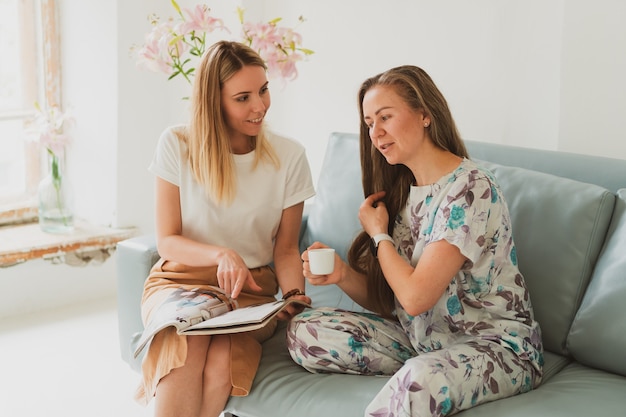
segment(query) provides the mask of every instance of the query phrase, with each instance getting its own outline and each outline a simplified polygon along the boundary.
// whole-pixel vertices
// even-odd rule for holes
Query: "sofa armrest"
[[[131,344],[138,333],[143,331],[140,306],[144,283],[153,265],[158,261],[159,257],[156,247],[156,238],[152,235],[145,235],[125,240],[118,243],[116,252],[117,268],[117,291],[119,339],[121,355],[124,360],[130,364],[132,368],[139,370],[140,361],[134,359],[131,350]]]

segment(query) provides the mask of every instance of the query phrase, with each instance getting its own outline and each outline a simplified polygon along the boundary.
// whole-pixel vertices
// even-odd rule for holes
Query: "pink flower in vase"
[[[247,22],[242,25],[243,35],[249,46],[263,56],[263,53],[267,55],[272,52],[276,48],[276,44],[280,43],[281,39],[280,35],[276,30],[276,26],[271,23],[253,23]]]
[[[38,188],[39,209],[38,213],[40,226],[44,231],[53,233],[73,231],[73,223],[72,196],[71,189],[63,179],[62,171],[65,149],[72,140],[68,130],[76,122],[70,112],[62,112],[59,107],[54,106],[44,109],[36,102],[35,107],[37,111],[37,116],[35,120],[36,138],[39,143],[46,151],[49,161],[49,174],[42,179]]]
[[[173,62],[171,51],[170,44],[173,39],[173,22],[169,20],[163,23],[158,23],[158,18],[152,15],[151,20],[154,26],[152,30],[145,35],[145,40],[144,44],[137,53],[137,66],[141,69],[168,74],[171,70]]]
[[[35,107],[38,113],[35,122],[38,134],[38,140],[40,144],[56,155],[59,155],[71,141],[71,136],[67,133],[67,129],[71,128],[75,124],[75,120],[71,112],[62,112],[59,107],[53,106],[45,110],[36,102]]]
[[[170,1],[179,16],[175,19],[171,17],[165,22],[159,24],[159,18],[154,14],[149,17],[153,28],[145,37],[145,42],[137,51],[137,66],[141,69],[166,73],[170,80],[180,75],[191,84],[198,61],[203,54],[207,43],[207,35],[218,30],[230,32],[222,20],[211,15],[207,5],[197,5],[193,8],[181,9],[175,0]],[[293,29],[277,26],[283,18],[277,18],[265,23],[244,22],[244,9],[237,8],[242,31],[242,42],[258,52],[267,64],[269,77],[281,79],[285,82],[295,79],[298,75],[296,64],[306,56],[315,52],[301,47],[302,36]],[[305,21],[301,16],[299,22]]]
[[[180,26],[180,33],[185,35],[191,32],[201,33],[203,32],[210,33],[218,29],[228,31],[224,24],[222,19],[212,17],[210,14],[210,9],[205,5],[197,5],[193,10],[189,9],[184,9],[183,12],[187,17]]]

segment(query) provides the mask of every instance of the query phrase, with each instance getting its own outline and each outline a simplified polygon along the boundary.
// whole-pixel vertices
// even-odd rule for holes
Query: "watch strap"
[[[385,240],[390,241],[394,246],[395,248],[395,243],[392,237],[389,235],[385,233],[380,233],[382,234],[377,234],[371,237],[371,250],[374,256],[377,257],[378,247],[379,243]]]
[[[390,235],[383,233],[379,234],[377,234],[373,236],[372,235],[372,240],[373,240],[376,247],[378,247],[378,245],[381,241],[386,240],[390,241],[390,242],[394,243],[394,247],[395,245],[395,243]]]

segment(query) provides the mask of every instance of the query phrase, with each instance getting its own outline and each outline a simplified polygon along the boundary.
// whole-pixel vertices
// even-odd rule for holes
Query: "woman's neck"
[[[434,184],[443,176],[455,170],[462,161],[462,158],[448,151],[443,150],[434,146],[430,151],[423,154],[409,168],[412,172],[418,186]]]
[[[231,137],[231,149],[234,154],[246,154],[254,150],[256,146],[256,140],[254,137],[246,136],[241,136],[237,137]]]

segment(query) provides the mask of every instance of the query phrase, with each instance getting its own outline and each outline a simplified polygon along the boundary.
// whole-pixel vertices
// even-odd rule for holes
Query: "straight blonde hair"
[[[197,182],[203,185],[208,196],[218,203],[231,204],[237,192],[237,181],[233,156],[228,132],[221,105],[221,91],[224,83],[245,66],[260,66],[266,69],[264,61],[254,50],[239,42],[220,41],[208,47],[196,71],[191,100],[192,113],[189,127],[177,132],[178,137],[187,143],[189,165]],[[264,128],[256,138],[255,169],[262,160],[267,161],[279,169],[280,162],[268,139]]]

